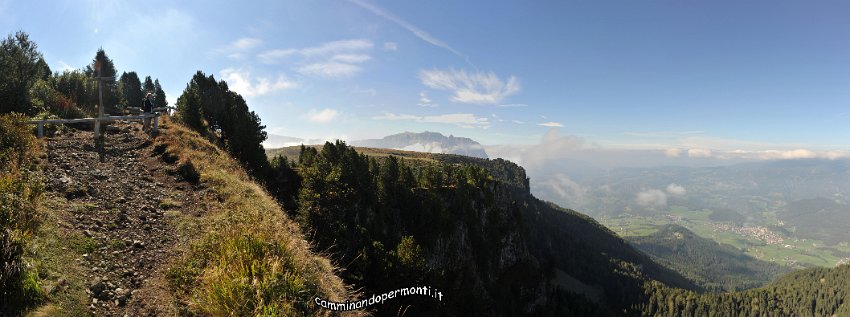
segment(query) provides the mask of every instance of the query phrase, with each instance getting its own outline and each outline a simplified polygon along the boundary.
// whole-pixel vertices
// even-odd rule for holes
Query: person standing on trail
[[[151,93],[147,93],[143,101],[143,115],[147,115],[153,112],[153,104],[152,95]],[[144,124],[143,128],[146,130],[150,124],[151,119],[150,117],[146,117],[145,119],[144,117]]]

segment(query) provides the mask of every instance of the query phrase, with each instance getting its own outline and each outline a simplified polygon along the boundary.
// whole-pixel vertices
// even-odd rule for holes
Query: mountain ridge
[[[385,148],[434,153],[455,154],[483,158],[488,158],[484,146],[470,138],[462,137],[456,137],[452,135],[446,136],[438,132],[423,131],[418,133],[414,132],[406,132],[390,135],[380,139],[355,140],[350,142],[351,145],[364,147]]]

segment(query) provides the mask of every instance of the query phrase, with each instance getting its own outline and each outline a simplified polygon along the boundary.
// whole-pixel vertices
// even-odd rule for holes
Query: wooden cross
[[[92,80],[98,80],[99,99],[99,103],[98,118],[95,119],[94,135],[96,138],[100,136],[100,121],[102,121],[98,119],[104,117],[104,113],[103,90],[103,85],[105,81],[115,81],[115,77],[102,77],[101,66],[101,60],[96,60],[95,67],[98,73],[98,77],[92,78]]]

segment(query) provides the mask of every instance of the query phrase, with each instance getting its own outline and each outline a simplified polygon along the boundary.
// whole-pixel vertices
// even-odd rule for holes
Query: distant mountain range
[[[372,139],[349,141],[347,143],[354,146],[361,147],[379,148],[442,154],[453,154],[481,158],[489,158],[483,145],[472,139],[463,137],[445,136],[442,133],[425,131],[420,133],[406,132],[387,136],[380,139]],[[267,140],[263,142],[263,146],[267,149],[275,149],[303,144],[307,145],[318,144],[322,144],[326,140],[314,139],[305,139],[294,137],[271,134],[268,134]]]
[[[453,135],[445,136],[440,133],[427,131],[422,133],[406,132],[387,136],[381,139],[372,139],[353,141],[350,142],[351,145],[362,147],[384,148],[433,153],[454,154],[482,158],[489,158],[484,148],[481,144],[469,138],[461,137],[454,137]]]

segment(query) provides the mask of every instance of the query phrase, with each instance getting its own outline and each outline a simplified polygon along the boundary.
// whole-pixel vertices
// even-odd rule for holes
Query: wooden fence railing
[[[94,133],[96,138],[100,136],[100,122],[119,121],[143,121],[152,118],[152,131],[156,132],[158,128],[158,118],[161,112],[167,111],[168,107],[164,107],[162,108],[155,108],[153,113],[142,113],[137,115],[119,116],[106,116],[91,118],[61,119],[52,119],[32,120],[28,123],[37,125],[37,134],[38,138],[42,138],[44,135],[44,124],[64,124],[73,123],[94,122],[95,124]]]

